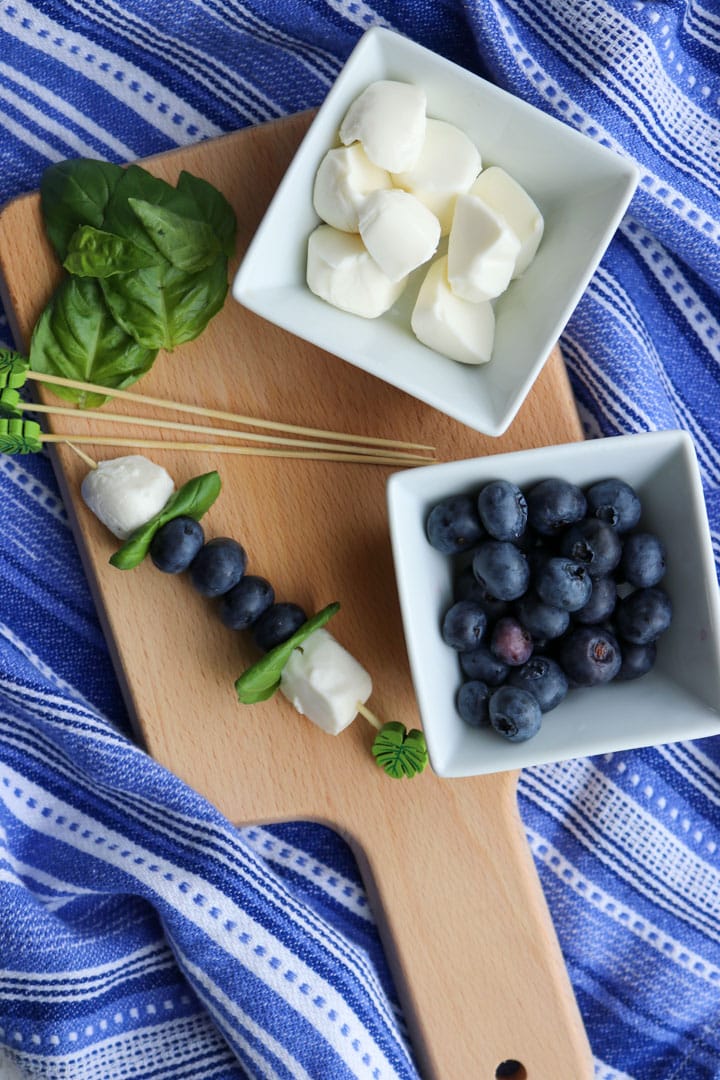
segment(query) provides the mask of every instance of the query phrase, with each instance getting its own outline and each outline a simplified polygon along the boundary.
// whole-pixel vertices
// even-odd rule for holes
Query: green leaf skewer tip
[[[10,455],[36,453],[42,451],[42,434],[39,424],[34,421],[8,417],[0,419],[0,452]]]
[[[0,390],[7,389],[19,389],[25,384],[29,368],[29,360],[13,350],[0,348]]]
[[[428,753],[424,733],[418,729],[412,729],[409,733],[402,723],[395,721],[385,723],[373,742],[372,753],[380,767],[393,779],[411,778],[423,771],[428,763]]]

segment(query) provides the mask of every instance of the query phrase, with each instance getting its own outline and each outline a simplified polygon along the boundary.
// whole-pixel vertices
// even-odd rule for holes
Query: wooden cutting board
[[[225,629],[210,602],[195,594],[188,582],[160,574],[148,561],[133,572],[119,572],[107,564],[116,543],[78,499],[84,465],[63,446],[53,460],[133,722],[149,753],[203,795],[238,825],[294,820],[323,821],[349,840],[359,862],[392,967],[422,1074],[437,1080],[492,1080],[501,1061],[521,1062],[515,1080],[588,1080],[594,1073],[587,1041],[518,814],[515,773],[442,781],[429,770],[413,781],[391,781],[375,766],[369,752],[374,731],[361,719],[335,739],[324,734],[279,697],[253,708],[237,705],[232,682],[256,655],[246,639]],[[385,506],[386,467],[257,459],[160,450],[148,453],[167,467],[177,482],[217,467],[224,491],[203,522],[207,534],[238,538],[249,554],[249,571],[269,577],[279,598],[298,602],[310,613],[337,599],[343,604],[330,629],[371,672],[375,688],[370,704],[381,717],[418,725],[396,594]],[[560,355],[556,349],[524,407],[504,438],[486,439],[380,381],[266,323],[230,299],[198,341],[161,356],[136,388],[143,393],[302,424],[433,444],[441,461],[577,440],[583,436]],[[154,158],[143,165],[172,183],[183,168],[214,182],[235,206],[239,223],[238,257],[243,253],[311,117],[303,114]],[[18,346],[26,349],[33,326],[60,273],[44,235],[36,195],[15,200],[0,213],[0,272]],[[46,425],[58,432],[99,432],[89,421],[74,417]],[[97,460],[128,452],[89,447]],[[147,430],[122,428],[122,434],[153,435]],[[42,401],[58,403],[52,394],[41,391]]]

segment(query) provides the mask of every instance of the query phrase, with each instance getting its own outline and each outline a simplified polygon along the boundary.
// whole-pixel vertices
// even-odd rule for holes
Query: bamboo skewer
[[[369,457],[365,454],[358,455],[349,453],[307,450],[275,449],[260,447],[241,447],[224,444],[208,444],[197,442],[175,442],[163,440],[139,439],[90,435],[63,434],[47,433],[43,432],[39,437],[43,444],[79,444],[106,446],[116,446],[143,449],[160,449],[205,452],[246,456],[254,456],[352,463],[394,465],[408,465],[405,460],[398,460],[393,454],[386,457]],[[77,446],[70,447],[77,452]]]
[[[344,433],[289,424],[277,421],[266,420],[219,410],[186,404],[99,385],[28,370],[27,378],[44,384],[63,386],[67,388],[147,405],[153,407],[194,414],[214,419],[298,435],[305,435],[343,442],[365,443],[373,446],[414,450],[433,451],[434,447],[422,444],[361,435]]]
[[[340,454],[363,455],[371,459],[391,456],[399,462],[432,464],[435,458],[398,451],[391,452],[379,448],[343,443],[339,445],[335,443],[240,431],[236,429],[225,429],[202,425],[119,414],[26,402],[20,402],[16,408],[26,412],[74,417],[84,420],[126,424],[149,427],[236,439],[241,439],[257,443],[269,443],[294,447],[330,451]],[[73,439],[77,442],[77,436],[73,435]]]

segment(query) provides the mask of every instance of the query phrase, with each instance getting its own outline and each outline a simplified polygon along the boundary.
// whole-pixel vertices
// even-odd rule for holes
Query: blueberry
[[[219,614],[222,621],[227,627],[237,630],[248,629],[270,606],[274,601],[274,591],[271,585],[265,578],[254,575],[244,575],[239,582],[223,595],[220,601]]]
[[[669,628],[672,617],[672,605],[669,597],[663,589],[656,587],[637,589],[619,601],[616,613],[616,623],[619,634],[623,640],[638,645],[645,645],[655,641]]]
[[[307,616],[301,607],[293,603],[283,602],[271,605],[257,620],[253,627],[253,639],[258,648],[266,652],[289,639],[307,620]]]
[[[209,541],[202,547],[190,565],[190,580],[199,593],[207,597],[216,597],[222,595],[239,582],[243,575],[247,564],[247,556],[242,546],[233,539],[222,537]]]
[[[502,686],[492,693],[489,703],[489,712],[491,725],[499,734],[512,742],[521,742],[530,739],[540,730],[542,715],[537,699],[528,691],[512,686]]]
[[[156,532],[151,542],[149,551],[152,562],[163,573],[178,574],[185,571],[203,546],[204,540],[204,530],[198,521],[186,516],[179,516],[169,521]]]
[[[538,573],[535,582],[535,588],[541,600],[548,604],[572,612],[580,609],[589,601],[592,590],[592,581],[585,565],[572,559],[564,557],[551,557]]]
[[[561,642],[559,658],[562,667],[570,683],[579,686],[592,686],[610,682],[617,674],[621,665],[621,651],[618,642],[610,632],[601,627],[577,627]]]
[[[548,641],[559,637],[567,630],[570,620],[570,615],[568,611],[545,603],[533,592],[529,592],[517,601],[515,610],[518,619],[536,641]]]
[[[606,575],[612,572],[620,562],[622,546],[619,536],[613,528],[597,518],[585,518],[568,528],[561,538],[560,553],[586,565],[592,578]]]
[[[550,711],[562,701],[568,692],[568,683],[564,672],[557,662],[545,656],[534,655],[525,664],[511,672],[508,679],[510,685],[526,690],[535,696],[543,713]]]
[[[491,686],[497,686],[504,682],[509,672],[509,666],[494,656],[488,647],[481,644],[476,650],[459,654],[460,667],[467,678],[473,680],[479,680]]]
[[[449,496],[433,507],[427,518],[426,529],[429,542],[437,550],[444,554],[458,554],[472,548],[482,539],[484,532],[477,513],[476,499],[466,495]]]
[[[498,480],[486,484],[481,490],[478,496],[478,509],[480,520],[486,531],[492,538],[505,541],[514,541],[519,539],[525,531],[527,520],[527,505],[525,497],[519,487],[505,480]]]
[[[477,604],[483,609],[488,621],[494,621],[507,613],[509,606],[507,601],[497,599],[489,593],[484,583],[477,580],[470,565],[465,567],[457,577],[454,588],[454,600],[470,600]]]
[[[494,626],[491,637],[490,646],[491,651],[497,659],[510,666],[518,666],[524,664],[529,658],[533,649],[533,640],[531,636],[515,617],[507,616],[500,619]]]
[[[614,579],[610,577],[601,577],[593,580],[592,592],[589,600],[585,605],[573,613],[573,622],[584,625],[593,625],[603,623],[612,616],[617,600],[617,587]]]
[[[642,508],[640,500],[631,485],[617,478],[608,478],[591,485],[586,492],[588,515],[599,519],[612,527],[619,533],[624,533],[636,526],[640,518]]]
[[[460,652],[470,651],[479,645],[485,632],[487,624],[487,618],[482,608],[477,604],[468,600],[463,600],[455,603],[447,610],[443,619],[441,631],[443,639],[447,645]]]
[[[629,534],[624,540],[620,570],[624,580],[635,586],[643,588],[655,586],[661,581],[665,572],[665,548],[659,538],[653,534],[645,532],[638,532]]]
[[[622,663],[615,680],[622,681],[627,681],[638,678],[648,673],[654,665],[658,646],[653,642],[643,645],[635,645],[623,642],[621,643]]]
[[[473,571],[477,580],[482,583],[490,594],[500,600],[513,600],[520,597],[528,587],[530,572],[526,557],[511,542],[490,540],[480,544],[473,558]]]
[[[546,536],[555,534],[561,529],[583,518],[586,511],[586,499],[581,489],[576,485],[558,478],[548,478],[533,486],[527,496],[528,522],[539,533]]]
[[[465,723],[473,727],[487,726],[489,722],[488,700],[490,695],[490,688],[483,682],[479,680],[468,680],[461,685],[456,697],[456,702],[458,713]]]

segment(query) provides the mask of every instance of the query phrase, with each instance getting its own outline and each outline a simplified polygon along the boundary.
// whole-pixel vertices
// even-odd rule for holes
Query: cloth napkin
[[[0,1075],[97,1080],[112,1078],[413,1078],[418,1074],[356,865],[341,839],[325,828],[303,824],[237,829],[134,745],[49,462],[40,456],[0,459]],[[2,0],[0,7],[0,203],[36,187],[47,164],[78,155],[125,162],[320,104],[359,35],[372,24],[388,26],[496,82],[593,139],[637,160],[642,178],[627,215],[563,336],[562,345],[588,438],[680,426],[693,436],[702,471],[715,550],[720,557],[719,107],[720,10],[714,0],[378,0],[82,0]],[[521,774],[519,799],[523,819],[595,1057],[595,1075],[606,1080],[709,1080],[720,1075],[720,739],[707,739],[530,769]],[[8,321],[1,317],[0,340],[11,345]]]

